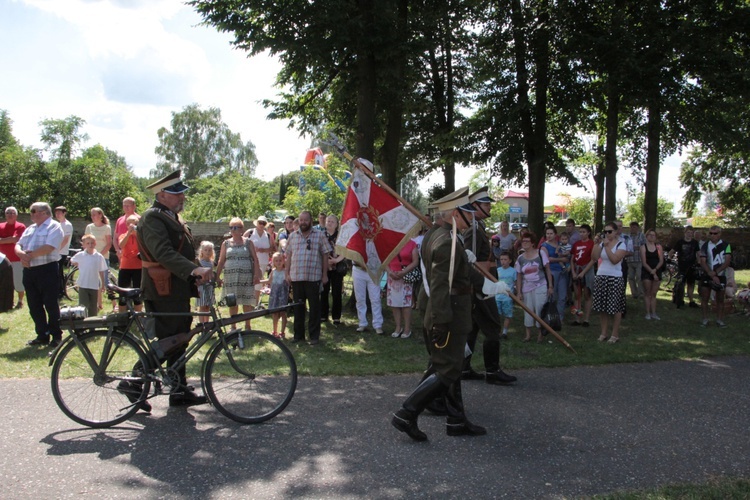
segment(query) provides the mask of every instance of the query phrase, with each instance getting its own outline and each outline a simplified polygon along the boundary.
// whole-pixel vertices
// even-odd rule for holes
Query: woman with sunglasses
[[[526,232],[521,237],[521,247],[523,252],[518,258],[515,265],[517,276],[516,289],[522,292],[523,302],[539,316],[545,302],[552,296],[554,291],[547,252],[541,252],[535,247],[536,235],[531,232]],[[531,338],[531,328],[536,327],[538,332],[537,343],[542,343],[541,325],[528,313],[524,312],[525,337],[522,342],[529,342]]]
[[[607,333],[609,320],[612,317],[612,333],[607,343],[613,344],[619,341],[619,328],[623,312],[625,308],[625,289],[621,263],[627,252],[626,246],[617,233],[616,223],[610,222],[604,228],[604,240],[595,245],[592,252],[592,258],[594,262],[601,260],[595,279],[593,309],[600,313],[601,334],[598,340],[602,342],[608,339]]]
[[[222,298],[231,293],[236,294],[236,305],[228,309],[231,316],[237,314],[239,305],[243,305],[243,312],[250,312],[257,303],[254,287],[259,284],[263,276],[263,270],[260,264],[253,242],[248,238],[243,236],[244,224],[240,218],[234,217],[229,222],[230,238],[222,242],[216,273],[217,283],[223,286]],[[251,328],[249,319],[246,323],[246,330]],[[220,278],[223,272],[224,276],[223,280]]]

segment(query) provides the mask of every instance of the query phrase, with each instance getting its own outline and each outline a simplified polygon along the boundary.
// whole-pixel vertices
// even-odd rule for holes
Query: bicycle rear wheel
[[[241,331],[226,336],[227,351],[220,341],[214,344],[206,359],[204,374],[205,391],[212,404],[225,416],[240,423],[260,423],[275,417],[290,403],[296,389],[297,379],[296,363],[291,352],[281,341],[266,333],[255,331]]]
[[[96,428],[110,427],[126,420],[136,413],[139,408],[138,402],[146,400],[151,385],[142,367],[150,367],[148,359],[136,341],[126,336],[110,337],[107,330],[99,329],[90,331],[80,336],[81,347],[74,341],[68,342],[57,355],[52,368],[51,382],[53,395],[58,406],[69,418],[83,425]]]

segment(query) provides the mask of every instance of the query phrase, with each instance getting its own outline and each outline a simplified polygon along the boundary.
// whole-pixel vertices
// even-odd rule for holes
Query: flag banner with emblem
[[[421,219],[404,206],[392,195],[375,182],[360,168],[355,168],[344,204],[339,233],[336,243],[336,252],[350,259],[365,269],[376,284],[380,283],[383,272],[387,270],[389,263],[408,242],[419,233],[421,226]]]

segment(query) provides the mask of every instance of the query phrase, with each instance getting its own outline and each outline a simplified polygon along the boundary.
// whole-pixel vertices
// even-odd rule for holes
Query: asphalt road
[[[84,428],[67,419],[56,407],[46,380],[0,380],[0,398],[3,410],[0,467],[3,498],[375,498],[568,498],[684,482],[703,482],[714,476],[750,477],[750,435],[747,418],[750,413],[750,361],[749,357],[520,371],[515,387],[497,387],[474,381],[463,384],[470,419],[489,428],[487,437],[447,437],[442,417],[422,416],[419,425],[431,437],[427,443],[416,443],[390,426],[390,416],[418,380],[417,375],[364,378],[301,378],[294,400],[282,415],[263,425],[243,426],[230,421],[209,406],[169,409],[166,397],[154,399],[153,415],[140,415],[117,428],[98,430]]]

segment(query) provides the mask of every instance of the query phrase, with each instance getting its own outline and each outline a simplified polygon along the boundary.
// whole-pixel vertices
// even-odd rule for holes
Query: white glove
[[[489,279],[485,278],[484,283],[482,290],[483,294],[490,296],[501,294],[509,294],[510,290],[506,283],[502,281],[494,282],[490,281]]]
[[[468,260],[469,264],[474,264],[477,260],[476,256],[471,250],[467,249],[465,250]]]

